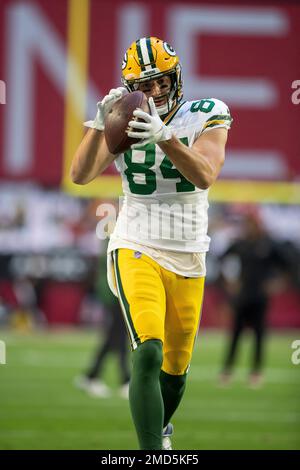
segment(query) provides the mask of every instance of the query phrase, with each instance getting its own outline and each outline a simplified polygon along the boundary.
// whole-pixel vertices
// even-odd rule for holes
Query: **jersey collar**
[[[170,123],[179,110],[186,102],[187,101],[183,101],[183,102],[176,105],[166,116],[163,120],[164,124],[167,125]]]

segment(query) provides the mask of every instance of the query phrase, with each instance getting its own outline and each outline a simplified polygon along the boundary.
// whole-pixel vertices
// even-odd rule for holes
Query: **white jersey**
[[[204,253],[208,251],[210,239],[207,234],[208,189],[204,190],[198,188],[183,176],[164,153],[157,144],[149,144],[138,149],[130,149],[123,154],[119,155],[115,162],[117,169],[121,173],[124,196],[116,225],[108,247],[108,252],[134,243],[143,246],[160,250],[187,253]],[[184,144],[191,147],[201,134],[215,128],[222,127],[229,129],[232,121],[228,107],[220,100],[212,98],[195,101],[186,101],[181,103],[168,117],[165,123]]]

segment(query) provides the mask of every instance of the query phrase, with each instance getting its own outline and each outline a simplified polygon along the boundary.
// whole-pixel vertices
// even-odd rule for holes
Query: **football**
[[[109,150],[112,154],[116,154],[124,152],[129,149],[131,145],[138,142],[138,139],[128,137],[126,131],[128,128],[128,124],[131,120],[138,119],[133,116],[133,112],[136,108],[140,108],[145,112],[150,113],[150,111],[146,95],[140,91],[136,91],[127,94],[115,103],[105,119],[105,127],[104,132],[107,145]]]

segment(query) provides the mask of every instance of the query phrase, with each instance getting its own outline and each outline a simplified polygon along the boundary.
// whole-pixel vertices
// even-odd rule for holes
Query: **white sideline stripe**
[[[260,441],[262,435],[267,435],[272,441],[276,440],[283,441],[290,441],[292,440],[298,442],[299,440],[298,436],[293,433],[284,432],[283,435],[279,430],[278,432],[268,431],[260,432],[254,435],[253,434],[238,432],[240,433],[228,432],[224,433],[216,431],[198,431],[198,430],[193,433],[201,440],[205,439],[208,440],[213,440],[220,439],[221,443],[225,440],[246,441]],[[53,434],[53,430],[27,429],[29,430],[0,430],[0,436],[3,435],[4,437],[11,436],[21,436],[25,438],[43,434],[46,435]],[[120,436],[132,436],[132,430],[121,430],[119,429],[117,433],[115,430],[105,430],[105,436],[109,436],[109,440],[120,440]],[[82,439],[82,431],[64,431],[60,434],[64,436],[77,437]],[[97,433],[93,433],[93,437],[97,437],[99,434],[99,443],[101,443],[102,437],[102,432]],[[178,432],[182,436],[188,436],[191,434],[184,431]]]
[[[43,365],[43,366],[63,368],[71,366],[72,367],[78,366],[78,362],[84,362],[84,354],[78,353],[77,355],[72,352],[72,361],[69,357],[66,362],[62,362],[61,355],[53,353],[53,354],[50,358],[47,352],[37,352],[34,350],[26,350],[17,360],[17,362],[27,364],[27,365],[38,366]],[[289,370],[281,368],[266,368],[265,373],[265,381],[300,382],[300,377],[296,368],[291,369]],[[210,379],[215,380],[221,370],[213,367],[203,367],[191,364],[189,376],[189,380],[198,381],[205,379]],[[249,372],[247,368],[239,368],[234,368],[233,379],[245,378]]]
[[[0,435],[8,436],[6,435],[15,436],[30,436],[43,434],[47,435],[49,434],[53,434],[53,430],[42,430],[38,429],[36,430],[0,430]],[[132,436],[132,430],[118,430],[118,432],[115,430],[105,430],[105,436],[109,435],[111,439],[120,439],[120,435]],[[82,439],[82,431],[64,431],[58,432],[56,430],[56,435],[60,434],[65,437],[66,436],[77,436]],[[93,434],[93,438],[99,436],[99,442],[101,443],[103,433],[99,432],[98,433],[90,432]]]
[[[273,411],[266,412],[262,411],[257,413],[253,412],[249,413],[237,412],[225,412],[203,411],[202,409],[198,409],[196,414],[194,407],[193,410],[189,410],[185,409],[185,417],[192,421],[200,421],[204,419],[210,422],[212,421],[217,422],[254,422],[261,422],[266,424],[273,423],[299,423],[300,417],[300,413],[276,413]],[[198,403],[199,405],[199,401],[193,400],[195,404]]]
[[[295,424],[299,423],[300,417],[300,412],[294,413],[290,412],[275,412],[273,409],[267,412],[263,411],[250,412],[246,411],[207,411],[200,408],[197,409],[197,404],[199,407],[199,400],[189,400],[189,407],[185,406],[184,417],[189,421],[195,421],[200,423],[204,421],[222,423],[222,422],[253,423],[263,423],[267,425],[272,423],[287,424]],[[25,419],[28,415],[32,417],[40,417],[42,412],[43,418],[54,417],[52,418],[61,416],[62,409],[66,409],[67,405],[65,402],[62,406],[55,410],[51,408],[41,410],[40,407],[35,407],[34,411],[32,406],[29,413],[23,413],[20,411],[17,412],[19,418]],[[98,402],[107,408],[111,408],[116,409],[116,405],[119,404],[120,409],[124,409],[124,402],[120,400],[110,399],[104,399]],[[75,407],[76,409],[78,404],[77,402],[68,407],[70,414]],[[11,410],[8,410],[2,414],[9,417],[13,416]],[[78,413],[78,417],[87,416],[86,410],[81,410],[81,413]],[[93,413],[93,409],[89,409],[89,414]]]
[[[71,406],[67,406],[67,403],[65,403],[56,409],[54,410],[51,408],[45,408],[45,403],[41,406],[30,405],[30,409],[25,413],[18,409],[18,410],[13,413],[11,409],[3,411],[1,411],[1,418],[7,418],[11,419],[13,416],[17,415],[18,419],[26,420],[29,416],[30,418],[34,417],[40,418],[42,414],[44,420],[50,417],[58,417],[58,418],[62,416],[62,411],[68,411],[68,416],[74,416],[74,408],[76,411],[76,417],[81,419],[83,416],[86,420],[87,417],[94,421],[97,417],[95,419],[95,408],[91,406],[95,403],[103,405],[104,409],[111,408],[118,411],[124,409],[124,402],[122,398],[116,396],[109,398],[101,399],[93,397],[90,397],[90,408],[83,407],[85,408],[79,411],[78,406],[78,401],[74,402]]]
[[[266,367],[264,371],[264,379],[267,381],[291,382],[295,382],[300,383],[300,376],[298,373],[296,368],[290,369],[289,370],[280,368],[270,368]],[[192,364],[190,371],[190,379],[196,381],[203,379],[211,379],[215,380],[218,376],[220,372],[220,369],[214,369],[212,365],[212,367],[208,367],[194,366]],[[239,379],[247,377],[249,373],[249,369],[245,367],[246,368],[235,368],[233,371],[233,379]]]

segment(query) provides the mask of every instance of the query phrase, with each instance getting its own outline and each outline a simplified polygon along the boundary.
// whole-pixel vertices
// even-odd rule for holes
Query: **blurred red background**
[[[174,46],[183,62],[185,99],[200,99],[204,97],[217,97],[225,101],[230,108],[234,121],[229,140],[226,162],[220,178],[283,181],[300,181],[300,141],[298,137],[300,120],[300,106],[292,102],[292,83],[299,78],[300,5],[265,2],[244,4],[237,1],[183,2],[171,0],[146,2],[108,1],[89,0],[87,79],[80,82],[71,97],[75,107],[84,87],[86,94],[85,113],[88,118],[94,117],[97,102],[111,88],[120,84],[120,68],[124,52],[131,42],[140,36],[153,35],[164,38]],[[49,0],[28,1],[0,0],[0,79],[6,83],[6,104],[0,105],[0,178],[2,186],[12,183],[6,194],[20,194],[18,201],[3,197],[0,202],[1,216],[8,212],[14,220],[17,204],[24,202],[21,190],[23,184],[32,184],[55,194],[60,192],[67,157],[64,150],[66,126],[67,69],[70,53],[68,44],[71,0]],[[83,281],[70,277],[64,281],[50,276],[43,290],[41,305],[49,322],[79,322],[79,305],[86,294]],[[275,326],[300,326],[299,292],[292,288],[273,296],[270,306],[270,321]],[[228,324],[228,315],[221,294],[213,284],[207,284],[203,325],[218,326]],[[83,240],[79,248],[74,228],[67,227],[69,220],[63,229],[69,233],[57,247],[66,250],[75,247],[85,259],[88,253],[81,247],[90,243]],[[53,253],[57,245],[33,243],[31,247],[24,245],[23,256],[31,255],[32,250],[41,253]],[[14,304],[12,282],[3,276],[0,297]],[[95,213],[83,234],[93,233],[97,222]],[[12,246],[8,249],[2,236],[2,254],[16,255]],[[22,209],[26,215],[23,228],[30,223],[33,211],[32,204],[30,210]],[[8,226],[2,219],[0,231],[9,235]],[[85,218],[81,213],[73,216],[76,223]],[[299,235],[289,233],[288,237],[299,243]],[[292,212],[289,219],[291,226],[297,212]],[[15,251],[20,251],[20,242],[16,242]],[[81,36],[79,27],[73,34]],[[107,173],[116,174],[112,166]],[[66,203],[58,199],[57,207]],[[78,202],[80,206],[84,214],[84,203]],[[92,253],[96,260],[97,248]],[[279,235],[273,226],[273,235]],[[37,195],[35,205],[41,201]],[[47,237],[41,230],[41,237]]]

